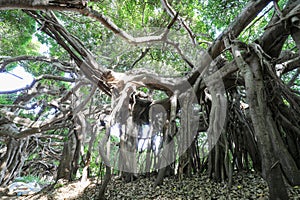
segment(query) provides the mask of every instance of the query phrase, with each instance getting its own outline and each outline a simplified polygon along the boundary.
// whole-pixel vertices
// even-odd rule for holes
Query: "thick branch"
[[[80,9],[86,7],[85,1],[78,0],[78,1],[71,0],[67,0],[61,3],[53,1],[47,0],[2,0],[4,1],[0,1],[0,10],[15,9],[19,9],[38,10],[62,10],[62,11],[67,9],[70,10],[75,10]]]
[[[224,31],[222,33],[215,41],[213,44],[209,49],[209,54],[211,55],[212,59],[216,58],[225,48],[224,39],[230,36],[231,39],[237,38],[241,32],[245,29],[262,10],[265,7],[272,1],[270,0],[261,0],[259,1],[250,1],[243,11],[242,11],[233,23]]]
[[[208,50],[208,54],[204,54],[203,56],[202,63],[197,66],[197,70],[196,70],[189,76],[188,80],[191,85],[193,85],[197,79],[198,77],[203,71],[211,62],[214,59],[221,54],[221,53],[225,48],[225,44],[224,42],[226,38],[230,38],[232,39],[237,38],[242,31],[250,24],[264,7],[268,5],[271,1],[272,0],[261,0],[259,1],[250,1],[243,11],[242,11],[236,19],[227,29],[223,31],[220,35],[209,48]]]

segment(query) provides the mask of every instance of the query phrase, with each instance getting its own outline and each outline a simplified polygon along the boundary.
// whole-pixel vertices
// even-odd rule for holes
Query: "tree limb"
[[[13,62],[17,62],[25,60],[32,61],[37,61],[51,63],[59,63],[65,66],[70,66],[70,63],[61,61],[58,59],[52,58],[45,56],[19,56],[17,57],[7,58],[0,62],[0,72],[2,72],[8,64],[12,63]]]

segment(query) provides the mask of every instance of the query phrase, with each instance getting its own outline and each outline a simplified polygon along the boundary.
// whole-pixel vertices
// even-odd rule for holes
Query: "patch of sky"
[[[26,72],[24,68],[20,66],[17,66],[12,70],[8,72],[4,72],[0,73],[0,91],[4,92],[7,91],[11,91],[26,87],[26,86],[31,84],[34,78],[33,77],[30,73]]]

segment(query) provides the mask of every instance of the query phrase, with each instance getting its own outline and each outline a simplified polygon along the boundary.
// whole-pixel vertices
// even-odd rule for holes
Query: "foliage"
[[[20,10],[13,11],[0,11],[0,27],[1,25],[0,34],[0,55],[4,56],[8,56],[29,55],[35,55],[39,54],[39,45],[33,41],[33,36],[36,30],[35,25],[35,21]]]
[[[16,99],[17,98],[17,94],[1,94],[0,97],[0,105],[9,105],[13,104],[13,103]]]

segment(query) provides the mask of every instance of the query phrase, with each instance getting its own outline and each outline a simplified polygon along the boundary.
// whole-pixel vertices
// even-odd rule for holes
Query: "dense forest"
[[[112,198],[113,181],[120,180],[127,191],[136,190],[128,185],[145,179],[153,189],[162,187],[172,178],[173,182],[188,184],[196,176],[215,183],[224,183],[226,188],[234,188],[236,177],[249,175],[263,177],[269,192],[264,198],[281,199],[298,198],[297,194],[290,194],[290,188],[298,189],[300,183],[300,0],[200,0],[196,1],[188,0],[112,0],[0,0],[0,75],[7,75],[12,80],[20,79],[28,82],[19,87],[0,91],[0,187],[5,188],[22,181],[35,182],[56,188],[78,179],[82,184],[93,178],[97,178],[93,199]],[[192,195],[193,188],[187,188],[187,199],[200,198]],[[18,74],[16,69],[22,69],[30,78]],[[2,77],[0,83],[4,88],[7,83]]]

